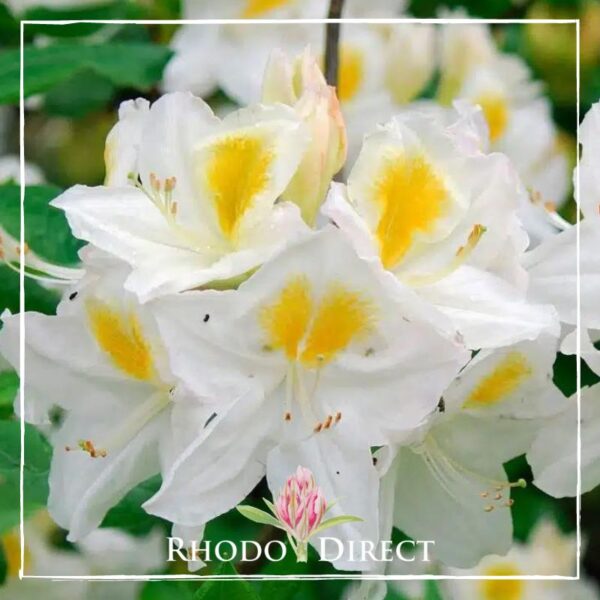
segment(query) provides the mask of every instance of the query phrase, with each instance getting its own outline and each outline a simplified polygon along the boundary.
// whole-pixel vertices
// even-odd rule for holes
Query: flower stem
[[[297,561],[302,563],[306,563],[308,558],[307,543],[306,541],[298,541],[296,548]]]
[[[325,74],[326,80],[329,85],[337,87],[338,83],[339,59],[339,49],[340,23],[328,23],[326,27],[325,52]],[[343,8],[344,0],[331,0],[329,9],[328,18],[333,19],[337,19],[341,18]]]

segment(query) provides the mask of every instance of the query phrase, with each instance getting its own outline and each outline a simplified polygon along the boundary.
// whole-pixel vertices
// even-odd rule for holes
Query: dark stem
[[[328,23],[326,27],[325,52],[325,74],[326,80],[329,85],[337,87],[338,83],[339,59],[339,50],[340,22]],[[328,18],[333,19],[337,19],[341,18],[343,8],[344,0],[331,0],[329,9]]]

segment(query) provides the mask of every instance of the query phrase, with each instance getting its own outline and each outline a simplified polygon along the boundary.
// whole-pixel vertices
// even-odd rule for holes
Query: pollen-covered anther
[[[489,497],[489,492],[485,491],[484,492],[480,492],[482,493],[480,494],[481,498],[485,499]]]
[[[509,508],[513,506],[515,501],[511,498],[512,499],[508,499],[503,505],[504,507]]]
[[[168,193],[172,192],[175,189],[177,181],[175,176],[173,176],[166,179],[164,187],[165,187],[165,192]]]
[[[543,205],[546,211],[552,213],[556,212],[556,210],[557,208],[555,203],[550,201],[546,201]]]
[[[284,420],[288,422],[291,421],[292,417],[292,415],[290,411],[286,411],[284,414]]]
[[[340,421],[342,417],[342,413],[339,411],[338,411],[335,416],[335,424],[336,424]]]
[[[162,187],[161,182],[158,178],[154,173],[150,173],[150,184],[152,189],[156,192],[160,192]]]
[[[488,512],[492,512],[494,509],[495,508],[494,505],[487,505],[484,507],[484,511],[490,513]]]
[[[494,500],[501,500],[503,497],[503,495],[499,492],[494,496]]]
[[[456,253],[457,258],[465,258],[474,248],[479,242],[484,233],[488,230],[484,225],[480,224],[475,224],[470,233],[468,237],[467,242],[464,246],[459,247]]]
[[[322,431],[323,427],[323,423],[321,422],[317,422],[314,427],[313,430],[314,433],[318,433]]]
[[[334,417],[332,415],[328,415],[324,422],[323,423],[323,428],[325,429],[329,429],[331,426],[333,422]]]
[[[68,452],[76,450],[80,450],[89,454],[93,458],[103,458],[107,456],[107,451],[104,449],[97,449],[91,440],[80,440],[77,445],[77,449],[69,446],[65,446],[65,450]]]

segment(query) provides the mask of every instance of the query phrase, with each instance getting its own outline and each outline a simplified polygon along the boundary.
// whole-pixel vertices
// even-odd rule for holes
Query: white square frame
[[[42,575],[28,575],[24,573],[25,555],[24,514],[25,408],[25,297],[24,293],[25,271],[24,207],[25,189],[25,142],[24,138],[25,118],[24,91],[24,34],[26,25],[40,25],[63,26],[76,24],[159,25],[178,25],[182,24],[213,25],[231,24],[248,25],[273,24],[304,24],[325,25],[330,23],[351,24],[396,24],[423,23],[452,25],[467,24],[568,24],[576,26],[576,43],[577,141],[575,193],[579,191],[580,111],[580,19],[538,19],[416,18],[372,18],[366,19],[344,18],[339,19],[324,18],[320,19],[211,19],[119,20],[24,20],[20,22],[20,179],[21,183],[20,244],[20,309],[19,319],[20,335],[19,356],[21,385],[19,394],[21,451],[20,458],[20,558],[19,579],[44,579],[54,581],[84,580],[91,581],[158,581],[181,580],[201,581],[218,580],[230,581],[241,580],[269,580],[282,581],[297,580],[314,581],[330,579],[335,580],[373,580],[377,581],[428,580],[507,580],[577,581],[581,579],[581,551],[582,547],[581,530],[581,292],[580,269],[580,232],[578,227],[576,238],[577,311],[576,328],[577,440],[576,548],[577,552],[576,576],[550,575],[546,576],[532,575],[516,577],[509,576],[391,575],[356,574],[302,575],[241,575],[237,576],[221,575],[100,575],[96,576]],[[578,210],[576,224],[580,224],[580,215]]]

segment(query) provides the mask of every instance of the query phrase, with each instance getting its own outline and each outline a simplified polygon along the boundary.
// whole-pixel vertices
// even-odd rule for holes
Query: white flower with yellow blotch
[[[528,450],[545,417],[560,413],[567,401],[552,383],[552,368],[556,353],[556,340],[543,337],[533,342],[525,342],[495,351],[481,351],[446,390],[436,412],[417,435],[411,434],[400,440],[395,458],[385,473],[382,487],[392,498],[384,498],[381,503],[394,511],[393,524],[414,539],[435,540],[434,556],[445,564],[463,568],[473,566],[484,556],[491,553],[504,554],[512,544],[511,488],[524,486],[526,481],[509,482],[502,464]],[[389,463],[390,454],[380,454],[381,459]]]
[[[330,226],[290,247],[262,267],[237,290],[192,292],[155,301],[152,306],[177,376],[199,395],[243,397],[229,408],[217,412],[212,429],[202,431],[164,479],[162,489],[143,507],[150,512],[189,526],[200,525],[240,503],[266,473],[271,492],[277,494],[292,471],[300,464],[312,470],[326,497],[336,501],[330,516],[351,514],[364,520],[338,526],[335,535],[354,540],[378,540],[378,476],[372,462],[370,447],[387,443],[395,429],[415,427],[435,406],[440,394],[466,360],[466,352],[452,338],[452,329],[445,318],[395,282],[377,266],[359,259],[343,235]],[[339,568],[356,568],[352,561],[340,559]]]
[[[517,217],[517,208],[524,191],[510,162],[501,154],[485,154],[479,150],[479,137],[472,111],[466,109],[449,126],[431,111],[414,109],[399,116],[367,137],[360,154],[349,175],[347,185],[334,184],[322,211],[350,237],[362,258],[379,261],[403,283],[414,288],[421,297],[435,305],[450,318],[464,337],[467,347],[475,349],[504,346],[526,339],[535,339],[543,330],[558,335],[558,325],[554,309],[550,306],[534,305],[526,300],[527,277],[519,263],[528,239]]]
[[[463,579],[446,580],[443,584],[444,598],[452,600],[596,600],[599,596],[596,586],[583,578],[577,581],[543,580],[526,580],[521,578],[534,575],[545,577],[557,576],[572,577],[576,574],[577,542],[575,535],[562,533],[554,523],[546,519],[537,524],[526,543],[517,543],[506,556],[487,556],[472,570],[448,569],[443,574],[454,576],[478,576],[490,578],[503,578],[474,581]]]
[[[487,25],[477,24],[446,24],[441,27],[440,59],[441,77],[437,95],[440,102],[448,105],[455,99],[467,100],[482,107],[488,128],[490,149],[506,154],[514,164],[529,191],[529,198],[523,197],[520,215],[529,233],[536,242],[557,231],[548,215],[564,202],[570,187],[568,161],[566,152],[553,121],[549,101],[541,95],[541,86],[532,81],[530,71],[522,59],[515,55],[503,54],[498,50]]]
[[[308,126],[310,133],[310,141],[298,169],[282,195],[282,199],[293,202],[300,207],[304,220],[310,225],[314,225],[321,205],[326,195],[333,176],[341,169],[346,158],[346,131],[338,100],[334,89],[327,84],[315,58],[308,49],[292,62],[280,51],[274,50],[269,60],[263,81],[262,102],[266,104],[281,103],[294,107],[297,114]]]
[[[132,271],[125,281],[125,288],[136,293],[142,301],[164,293],[170,293],[242,276],[262,263],[305,227],[296,206],[290,203],[276,203],[296,171],[308,142],[308,134],[293,109],[282,105],[254,107],[237,111],[220,122],[202,100],[186,93],[174,93],[163,96],[151,106],[143,100],[125,103],[121,108],[119,121],[106,141],[107,185],[97,187],[75,186],[53,201],[53,205],[64,210],[74,235],[131,264]]]
[[[85,251],[86,277],[61,301],[56,317],[32,312],[25,313],[26,417],[36,424],[49,424],[49,412],[57,407],[64,412],[59,427],[51,430],[50,440],[54,448],[49,480],[50,491],[48,508],[55,521],[69,532],[69,540],[78,541],[97,527],[108,510],[136,485],[167,468],[180,450],[202,430],[213,411],[208,403],[192,395],[172,374],[152,316],[138,303],[133,295],[123,291],[124,267],[112,259]],[[15,369],[19,364],[19,316],[5,316],[0,334],[0,350]]]
[[[0,587],[0,600],[33,600],[42,596],[51,600],[102,600],[110,597],[116,600],[133,600],[138,597],[140,582],[122,582],[117,586],[102,582],[85,580],[86,577],[102,575],[142,575],[163,568],[166,557],[163,533],[157,529],[143,536],[135,537],[120,530],[109,528],[100,529],[88,535],[71,549],[55,547],[52,543],[52,535],[59,532],[44,510],[25,522],[24,575],[50,577],[62,576],[81,577],[81,581],[53,582],[50,586],[47,580],[41,579],[19,580],[18,575],[21,557],[19,533],[18,528],[0,536],[0,541],[7,566],[7,579]]]

